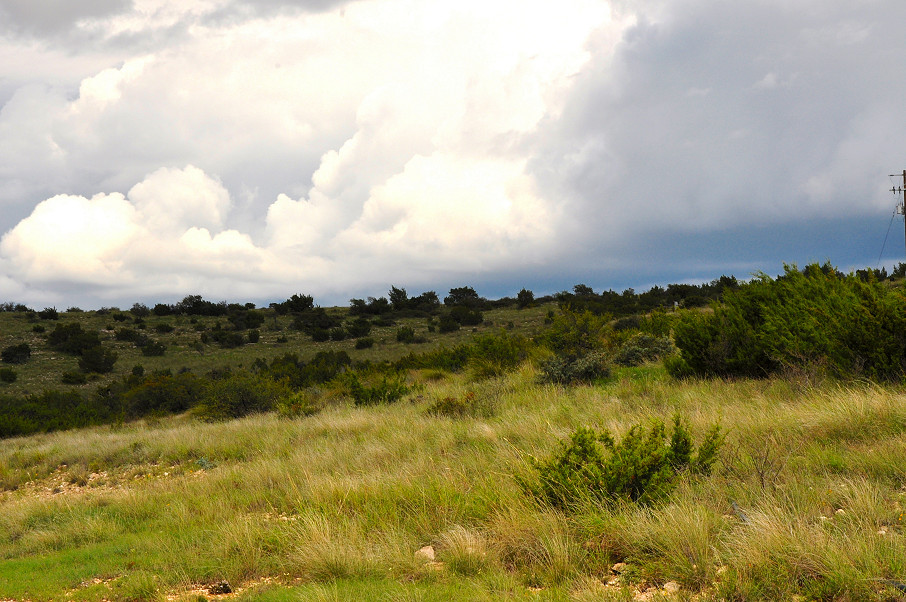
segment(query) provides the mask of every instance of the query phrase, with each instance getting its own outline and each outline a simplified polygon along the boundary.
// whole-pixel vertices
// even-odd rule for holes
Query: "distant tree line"
[[[611,290],[597,293],[590,287],[584,284],[579,284],[573,287],[573,292],[559,292],[555,297],[561,307],[569,307],[575,310],[586,310],[598,315],[624,316],[647,313],[656,309],[679,307],[689,308],[707,306],[710,302],[719,300],[725,291],[738,289],[740,284],[734,276],[721,276],[720,278],[699,285],[691,284],[671,284],[665,287],[655,286],[643,293],[636,293],[634,289],[630,288],[618,293]]]

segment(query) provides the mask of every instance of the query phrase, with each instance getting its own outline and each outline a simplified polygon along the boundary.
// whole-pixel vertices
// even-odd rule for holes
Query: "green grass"
[[[784,380],[672,381],[658,364],[618,370],[607,383],[573,388],[537,385],[537,369],[528,364],[500,378],[474,382],[468,375],[413,375],[415,391],[394,406],[357,407],[338,399],[317,415],[287,420],[270,413],[222,423],[201,423],[184,416],[0,441],[0,471],[9,486],[0,496],[0,599],[145,600],[171,594],[192,601],[195,590],[226,579],[248,600],[449,600],[629,600],[638,592],[676,581],[682,594],[703,599],[774,600],[800,595],[815,599],[884,600],[897,594],[888,581],[906,578],[906,405],[901,390],[868,385],[805,387]],[[728,430],[728,440],[712,476],[684,479],[667,501],[651,507],[590,503],[567,514],[536,505],[517,485],[514,475],[530,475],[529,456],[545,457],[578,426],[604,427],[617,434],[654,418],[669,419],[675,411],[685,416],[697,440],[716,419]],[[494,411],[451,418],[428,411],[436,401],[472,393]],[[414,552],[428,544],[436,549],[436,563],[424,563]],[[620,577],[610,571],[616,562],[627,563]]]

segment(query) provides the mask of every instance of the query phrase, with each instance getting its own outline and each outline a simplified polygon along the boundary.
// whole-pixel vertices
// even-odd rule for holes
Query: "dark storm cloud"
[[[880,187],[888,183],[880,175],[899,164],[906,125],[899,115],[906,84],[896,76],[906,45],[889,33],[888,23],[906,18],[906,5],[801,2],[789,6],[766,2],[730,3],[702,0],[674,3],[654,21],[642,14],[637,24],[625,32],[613,55],[590,46],[596,57],[577,83],[562,120],[551,128],[534,168],[549,188],[574,200],[573,210],[602,244],[627,242],[619,233],[648,229],[693,232],[711,231],[745,222],[768,224],[818,216],[877,213],[876,189],[865,185],[875,179]]]

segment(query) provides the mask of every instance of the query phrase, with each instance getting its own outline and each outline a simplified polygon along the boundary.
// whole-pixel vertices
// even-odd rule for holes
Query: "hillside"
[[[903,290],[813,266],[735,287],[710,308],[624,315],[594,312],[607,296],[570,297],[586,306],[484,307],[481,322],[441,333],[444,316],[370,315],[367,334],[347,308],[326,311],[359,337],[314,342],[319,312],[237,309],[228,316],[129,316],[124,312],[71,312],[55,320],[21,312],[1,312],[5,349],[25,338],[32,350],[14,382],[0,385],[0,407],[9,423],[24,417],[41,427],[40,403],[77,391],[75,411],[107,410],[93,426],[0,439],[0,600],[10,600],[312,600],[893,600],[906,592],[906,396],[903,386]],[[110,374],[84,370],[85,350],[95,343],[118,356]],[[144,355],[134,332],[151,333],[165,355]],[[85,374],[86,384],[66,385],[63,373]],[[245,337],[239,346],[222,345],[231,332]],[[56,397],[35,393],[45,386],[63,390]],[[475,306],[458,313],[471,321]]]
[[[675,382],[656,366],[620,370],[607,384],[569,388],[536,385],[537,371],[528,365],[504,377],[478,382],[454,374],[424,383],[399,404],[362,408],[339,403],[310,418],[282,419],[270,413],[227,422],[205,423],[182,417],[0,441],[0,542],[0,599],[153,600],[165,595],[194,601],[224,579],[249,600],[455,599],[570,600],[630,599],[679,586],[680,596],[704,599],[891,599],[906,567],[904,468],[906,413],[901,392],[869,386],[809,388],[784,380]],[[716,419],[729,430],[721,461],[710,477],[683,478],[673,496],[658,506],[583,504],[567,514],[535,503],[517,484],[514,475],[531,475],[528,457],[549,455],[574,428],[588,424],[623,434],[633,424],[668,418],[678,411],[698,438]],[[479,413],[455,417],[432,414],[427,410],[440,399],[470,396],[481,404]],[[416,553],[432,545],[434,560]]]

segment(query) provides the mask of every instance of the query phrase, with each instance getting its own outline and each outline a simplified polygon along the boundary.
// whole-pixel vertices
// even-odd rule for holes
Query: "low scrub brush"
[[[646,504],[659,500],[671,492],[679,474],[686,471],[702,474],[709,473],[724,438],[720,426],[714,425],[705,436],[696,453],[692,438],[678,414],[674,417],[672,433],[669,437],[663,423],[655,420],[648,432],[640,425],[634,425],[618,443],[608,431],[599,432],[585,427],[578,428],[554,456],[546,460],[531,460],[537,475],[537,480],[518,479],[526,491],[537,499],[560,509],[567,510],[586,500],[603,501],[625,500]]]

